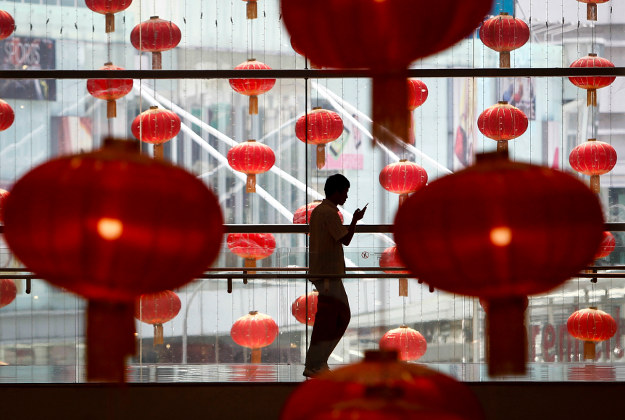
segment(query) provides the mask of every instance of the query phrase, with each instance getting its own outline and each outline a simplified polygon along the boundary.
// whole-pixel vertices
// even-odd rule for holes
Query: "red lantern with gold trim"
[[[163,160],[163,144],[179,134],[181,127],[181,120],[174,112],[164,109],[160,109],[156,106],[151,106],[149,109],[143,112],[134,119],[131,125],[131,131],[136,138],[146,143],[154,144],[154,157],[160,160]]]
[[[256,268],[256,261],[262,259],[269,257],[275,251],[276,245],[276,241],[274,235],[270,233],[232,233],[227,235],[227,243],[229,250],[236,255],[245,259],[245,267]],[[249,271],[249,273],[255,273],[255,271]]]
[[[308,294],[299,296],[293,303],[291,309],[292,314],[298,322],[312,326],[314,323],[317,310],[318,300],[318,295],[319,295],[317,291],[314,291]]]
[[[141,295],[137,302],[135,309],[135,318],[145,323],[154,325],[154,337],[153,344],[156,346],[164,343],[163,324],[171,320],[177,316],[181,308],[181,301],[177,294],[169,290],[154,293]]]
[[[228,164],[235,170],[247,174],[246,192],[251,193],[256,192],[256,175],[269,171],[273,166],[275,162],[275,156],[273,150],[267,145],[252,140],[248,140],[235,146],[227,152]]]
[[[85,0],[85,3],[88,8],[93,11],[105,15],[105,32],[110,33],[115,31],[115,21],[114,14],[127,9],[132,4],[132,0]]]
[[[276,80],[274,79],[229,79],[230,86],[235,91],[243,95],[249,96],[249,115],[258,114],[258,96],[271,90],[275,84]],[[271,67],[253,58],[252,58],[236,66],[234,70],[271,70]]]
[[[480,28],[479,35],[483,43],[489,48],[500,53],[500,68],[510,68],[510,51],[520,48],[529,40],[529,29],[526,23],[520,19],[513,17],[502,11],[498,16],[491,17],[484,22]]]
[[[399,208],[395,220],[394,234],[400,257],[412,274],[430,285],[449,292],[484,298],[488,303],[488,325],[489,371],[491,375],[525,372],[526,353],[524,320],[525,296],[546,292],[574,276],[592,262],[601,242],[604,229],[602,208],[597,196],[575,177],[553,169],[511,161],[502,157],[502,152],[479,156],[476,165],[434,181],[426,188],[413,195]]]
[[[504,151],[508,149],[508,141],[516,138],[522,135],[528,129],[528,118],[521,110],[509,104],[505,101],[501,101],[496,105],[492,106],[483,111],[478,118],[477,124],[480,132],[489,138],[497,141],[497,150]]]
[[[300,117],[296,123],[295,130],[297,138],[303,142],[310,144],[317,145],[316,154],[317,169],[321,169],[325,166],[326,144],[331,142],[339,138],[343,131],[343,122],[340,116],[335,112],[323,109],[320,107],[315,107],[306,115]]]
[[[567,321],[567,327],[569,334],[576,338],[584,341],[584,359],[594,359],[596,355],[595,352],[595,343],[608,340],[616,334],[617,326],[616,322],[609,314],[594,307],[579,310],[573,313]]]
[[[106,140],[104,148],[96,152],[67,156],[51,160],[31,170],[14,184],[5,207],[5,238],[13,253],[37,276],[88,299],[87,316],[87,376],[89,380],[124,381],[124,359],[135,352],[134,321],[135,302],[140,295],[182,286],[204,271],[218,255],[224,230],[221,210],[215,195],[196,177],[180,168],[151,159],[138,153],[138,142]]]
[[[615,78],[614,76],[573,76],[568,78],[575,86],[587,90],[587,106],[597,106],[597,89],[609,86],[614,82]],[[576,60],[569,66],[572,68],[608,68],[615,67],[613,63],[605,58],[599,57],[595,53],[591,53],[586,56]]]
[[[161,19],[157,16],[153,16],[148,20],[143,22],[134,27],[130,35],[130,39],[133,46],[140,51],[152,52],[152,69],[157,70],[162,69],[162,52],[175,48],[181,40],[181,32],[178,26],[172,22]]]
[[[603,238],[599,250],[595,256],[595,259],[606,258],[614,251],[616,244],[615,238],[611,232],[605,231],[603,234]]]
[[[579,2],[588,4],[587,5],[587,20],[596,21],[597,19],[597,4],[605,3],[609,1],[610,0],[578,0]]]
[[[410,193],[414,193],[422,188],[427,184],[428,176],[426,170],[415,163],[403,159],[398,162],[392,163],[384,167],[380,173],[379,177],[379,181],[383,188],[392,193],[400,194],[399,201],[400,207],[408,197]]]
[[[386,332],[380,340],[379,345],[381,350],[393,350],[398,352],[399,360],[406,361],[410,361],[417,360],[425,354],[427,349],[427,342],[421,333],[405,325],[403,325],[398,328],[392,329]]]
[[[266,314],[260,313],[256,311],[252,311],[245,315],[237,319],[231,328],[230,334],[234,342],[240,346],[252,349],[251,359],[251,363],[261,363],[261,349],[272,344],[278,334],[278,327],[272,317]]]
[[[126,96],[133,88],[133,79],[87,79],[87,89],[90,94],[95,97],[107,101],[107,118],[116,118],[116,100]],[[110,62],[106,62],[99,70],[124,70],[122,67],[116,66]]]
[[[11,14],[3,10],[0,10],[0,40],[8,38],[15,30],[15,22]]]
[[[0,99],[0,131],[3,131],[7,129],[12,126],[13,122],[14,122],[15,116],[14,112],[11,106],[5,101]]]
[[[293,224],[305,224],[309,223],[310,219],[311,212],[320,204],[321,204],[321,200],[316,200],[311,203],[300,207],[294,212],[293,217]],[[345,222],[342,213],[339,211],[338,212],[341,222]]]
[[[13,280],[9,279],[0,279],[0,308],[4,307],[10,304],[15,300],[17,293],[17,289],[15,284]]]
[[[615,148],[609,144],[589,138],[587,142],[577,146],[572,150],[569,156],[569,163],[574,170],[590,177],[590,187],[595,193],[600,193],[600,176],[609,172],[613,169],[617,161],[617,154]]]

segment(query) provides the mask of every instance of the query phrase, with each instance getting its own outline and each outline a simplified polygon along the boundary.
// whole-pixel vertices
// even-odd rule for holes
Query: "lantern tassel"
[[[500,52],[499,57],[500,65],[499,63],[500,68],[510,68],[511,61],[510,58],[510,52],[508,51],[504,51]]]
[[[595,3],[587,3],[587,19],[591,21],[597,21],[597,4]]]
[[[246,268],[255,268],[257,267],[256,260],[257,259],[251,258],[245,258],[245,262],[244,263]],[[256,274],[256,271],[247,271],[247,273],[252,274]],[[244,284],[247,284],[247,280],[244,280]]]
[[[322,169],[325,165],[326,151],[325,144],[320,144],[322,145],[317,145],[316,152],[316,164],[318,169]]]
[[[408,295],[408,279],[406,278],[400,278],[399,281],[399,296],[407,297]]]
[[[162,345],[164,342],[164,336],[163,325],[159,323],[160,324],[154,324],[154,337],[153,344],[155,348],[158,345]]]
[[[600,176],[598,175],[591,175],[590,178],[590,187],[593,192],[598,194],[599,192],[600,194]]]
[[[162,55],[160,51],[158,52],[153,52],[152,55],[152,70],[158,70],[162,69]]]
[[[488,363],[489,375],[494,376],[512,374],[525,374],[527,354],[527,335],[524,323],[525,302],[523,296],[488,300],[488,311],[486,315],[486,327],[487,335],[486,352]]]
[[[126,357],[135,353],[134,302],[112,302],[89,300],[87,311],[87,381],[116,382],[124,382],[125,378],[124,370]]]
[[[584,341],[583,350],[583,354],[584,360],[594,360],[596,356],[595,347],[595,342],[591,341]]]
[[[408,142],[409,144],[414,145],[415,145],[416,141],[414,131],[414,118],[412,112],[410,112],[409,123]]]
[[[107,103],[107,118],[116,118],[117,115],[116,110],[116,101],[114,100],[108,100]]]
[[[508,141],[506,140],[501,140],[497,141],[497,151],[500,152],[507,152],[508,150]]]
[[[249,98],[249,109],[248,114],[250,115],[254,115],[258,114],[258,97],[255,95],[251,95]]]
[[[587,92],[587,106],[597,106],[597,93],[596,89],[588,89]]]
[[[247,3],[246,11],[247,15],[247,19],[256,19],[257,17],[257,4],[256,0],[248,0]]]
[[[246,191],[248,193],[255,193],[256,191],[256,174],[247,174]]]
[[[106,13],[105,16],[105,31],[106,33],[110,33],[115,31],[115,18],[113,13]]]
[[[154,148],[153,150],[154,154],[154,158],[157,160],[162,161],[164,160],[164,144],[160,143],[162,144],[154,144]]]
[[[409,194],[405,193],[407,194],[400,194],[399,197],[399,206],[400,206],[409,198]]]
[[[261,363],[261,349],[257,348],[259,349],[252,349],[251,354],[251,363],[256,364]]]
[[[407,84],[405,74],[398,74],[378,76],[374,76],[373,81],[373,107],[372,111],[373,117],[373,138],[387,145],[392,144],[397,137],[405,142],[409,141],[408,131],[410,124],[410,112],[407,106],[408,100]]]

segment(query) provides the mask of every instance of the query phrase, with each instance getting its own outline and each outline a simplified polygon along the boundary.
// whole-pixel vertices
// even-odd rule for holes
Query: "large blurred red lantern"
[[[568,174],[549,168],[509,161],[497,153],[479,156],[476,165],[434,181],[426,188],[413,195],[399,208],[395,221],[394,234],[401,259],[412,274],[435,287],[453,293],[480,297],[488,301],[488,324],[489,374],[521,373],[525,371],[526,349],[524,344],[525,330],[523,326],[525,296],[546,292],[578,273],[593,261],[603,235],[603,213],[597,196],[580,181]]]
[[[370,69],[374,70],[373,83],[373,137],[388,144],[398,137],[408,142],[409,119],[410,115],[405,105],[408,101],[406,78],[406,68],[414,61],[446,49],[467,36],[479,25],[492,6],[492,0],[442,0],[436,3],[436,7],[425,7],[422,2],[399,0],[373,1],[348,0],[281,0],[283,21],[294,43],[315,65],[340,69]]]
[[[579,2],[586,3],[587,5],[587,19],[592,21],[596,21],[597,19],[597,4],[604,3],[608,2],[610,0],[578,0]]]
[[[173,112],[168,110],[160,109],[156,106],[152,106],[137,116],[133,121],[131,125],[131,131],[136,138],[147,143],[154,144],[154,152],[155,158],[163,160],[163,144],[179,134],[181,127],[181,119]]]
[[[169,290],[166,290],[155,293],[141,295],[137,302],[135,309],[135,317],[145,323],[154,325],[154,345],[160,345],[164,343],[163,324],[171,320],[177,316],[181,308],[181,302],[177,294]]]
[[[85,3],[88,8],[93,11],[105,15],[105,33],[115,32],[115,21],[114,14],[128,8],[131,4],[133,0],[85,0]]]
[[[492,106],[483,111],[478,118],[477,124],[480,132],[489,138],[497,141],[497,150],[507,150],[508,146],[508,141],[516,138],[522,135],[528,129],[528,118],[521,110],[509,104],[505,101],[501,101],[496,105]]]
[[[450,377],[420,365],[397,361],[397,352],[382,352],[366,351],[363,361],[321,374],[314,380],[304,382],[291,394],[282,411],[281,420],[353,419],[372,420],[393,419],[484,420],[484,414],[477,399],[467,386]]]
[[[11,35],[15,30],[15,23],[12,15],[7,12],[3,10],[0,10],[0,40],[5,39]]]
[[[321,170],[325,165],[326,144],[331,142],[339,138],[343,131],[343,122],[340,116],[335,112],[323,109],[320,107],[315,107],[306,115],[302,116],[297,120],[295,128],[296,135],[298,139],[305,143],[317,145],[316,158],[317,168]]]
[[[247,3],[246,8],[246,15],[247,19],[256,19],[257,17],[257,0],[242,0]]]
[[[107,118],[116,118],[116,100],[121,98],[128,94],[132,90],[133,84],[133,79],[87,79],[87,89],[90,94],[99,99],[107,100]],[[115,66],[111,62],[107,62],[100,70],[125,70],[121,67]]]
[[[268,315],[256,311],[252,311],[245,315],[237,319],[231,328],[230,334],[234,342],[238,345],[252,349],[251,359],[251,363],[261,363],[261,349],[272,344],[278,334],[278,327],[273,318]]]
[[[258,114],[258,95],[263,94],[272,89],[276,81],[275,79],[229,79],[229,82],[232,89],[238,93],[249,96],[249,111],[248,109],[249,115]],[[271,70],[271,67],[253,58],[236,66],[234,70]]]
[[[312,326],[314,323],[317,310],[318,298],[318,291],[314,291],[308,294],[299,296],[293,303],[291,309],[292,314],[298,322]]]
[[[595,342],[608,340],[616,334],[617,326],[616,322],[609,314],[594,307],[588,308],[579,310],[573,313],[569,318],[567,322],[567,327],[569,334],[576,338],[584,341],[584,359],[595,359]]]
[[[209,267],[219,251],[224,229],[221,211],[215,195],[195,176],[177,167],[137,154],[139,142],[106,140],[104,148],[96,152],[67,156],[51,160],[27,173],[13,187],[5,208],[5,238],[13,253],[36,275],[89,300],[87,312],[87,374],[89,380],[124,381],[124,358],[134,353],[135,345],[133,316],[136,299],[141,295],[182,286]]]
[[[398,352],[399,360],[406,361],[418,360],[420,358],[426,353],[427,347],[427,342],[421,333],[405,325],[403,325],[397,328],[387,331],[380,340],[379,345],[381,350],[393,350]]]
[[[14,111],[10,105],[5,101],[0,99],[0,131],[3,131],[9,128],[13,124],[15,117]]]
[[[617,154],[615,149],[610,144],[589,138],[587,142],[577,146],[572,150],[569,156],[569,163],[574,170],[590,177],[590,187],[595,193],[600,193],[600,175],[606,174],[613,169],[617,161]]]
[[[587,90],[587,106],[597,106],[597,94],[596,90],[608,86],[614,82],[615,78],[614,76],[572,76],[568,78],[575,86]],[[572,68],[608,68],[615,67],[613,63],[605,58],[599,57],[595,53],[591,53],[586,56],[576,60],[569,66]]]
[[[275,156],[273,150],[267,145],[252,140],[248,140],[235,146],[227,152],[228,164],[235,170],[247,174],[246,192],[251,193],[256,192],[256,174],[264,173],[270,170],[273,166],[275,162]]]
[[[427,184],[428,176],[426,170],[415,163],[404,160],[398,162],[392,163],[384,167],[380,173],[379,177],[379,181],[383,188],[392,193],[400,194],[399,201],[400,207],[408,197],[410,193],[413,193],[419,190]]]
[[[227,246],[234,254],[245,259],[245,267],[256,268],[256,261],[262,259],[269,257],[275,251],[276,243],[275,237],[270,233],[232,233],[227,235]],[[250,273],[254,273],[252,270]]]
[[[157,16],[152,16],[150,19],[135,26],[131,32],[130,39],[133,46],[140,51],[152,52],[152,69],[157,70],[162,68],[162,56],[161,52],[173,49],[178,45],[181,39],[181,32],[178,26],[172,22],[161,19]]]
[[[595,260],[596,259],[604,258],[608,256],[614,251],[616,244],[615,238],[611,232],[605,231],[603,233],[603,238],[599,250],[595,256]]]
[[[9,279],[0,279],[0,308],[4,307],[10,304],[15,300],[17,292],[16,286],[13,280]]]
[[[300,207],[294,212],[293,217],[293,224],[305,224],[309,223],[310,219],[311,212],[323,201],[320,200],[315,200],[312,202]],[[344,219],[340,210],[338,212],[341,222],[344,222]]]
[[[384,268],[391,267],[404,267],[404,265],[401,261],[397,252],[396,246],[392,246],[385,249],[381,255],[379,263],[380,267]],[[408,283],[407,278],[399,278],[399,296],[408,296]],[[384,270],[385,273],[390,274],[410,274],[410,271],[390,271]]]
[[[409,143],[414,144],[415,143],[414,132],[414,120],[412,112],[423,104],[426,100],[428,96],[428,89],[425,83],[417,79],[411,78],[408,81],[408,108],[410,112]]]
[[[500,53],[500,68],[510,68],[510,51],[520,48],[529,40],[529,29],[526,23],[520,19],[513,17],[502,11],[500,15],[492,17],[484,22],[480,28],[479,35],[481,40],[487,47]]]
[[[3,222],[3,218],[4,208],[6,201],[10,193],[6,190],[2,189],[0,189],[0,222]]]

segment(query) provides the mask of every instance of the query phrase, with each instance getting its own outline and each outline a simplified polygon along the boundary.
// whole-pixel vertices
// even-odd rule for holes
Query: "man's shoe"
[[[329,371],[329,367],[326,365],[321,367],[315,368],[310,368],[306,367],[303,372],[303,376],[307,377],[308,378],[313,378],[324,372]]]

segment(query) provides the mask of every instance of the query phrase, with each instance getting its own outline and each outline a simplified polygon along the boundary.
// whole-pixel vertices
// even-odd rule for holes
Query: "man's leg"
[[[332,303],[334,307],[334,318],[332,328],[333,333],[326,343],[323,349],[325,352],[323,356],[326,364],[330,356],[342,338],[349,324],[351,317],[351,313],[348,299],[342,280],[333,281],[330,292],[333,298]]]

